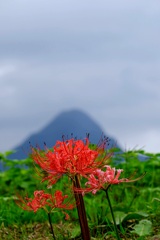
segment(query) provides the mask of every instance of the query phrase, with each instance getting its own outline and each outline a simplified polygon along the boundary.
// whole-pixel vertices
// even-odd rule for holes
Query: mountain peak
[[[33,147],[37,145],[41,148],[43,149],[44,147],[44,142],[46,143],[47,147],[51,147],[55,144],[57,140],[62,140],[62,136],[64,136],[69,139],[72,135],[78,139],[83,139],[85,138],[87,133],[91,134],[90,135],[90,139],[91,143],[93,143],[97,144],[101,138],[102,134],[108,137],[103,131],[99,125],[87,114],[82,111],[74,109],[75,110],[66,111],[61,113],[56,117],[47,125],[41,130],[27,138],[21,145],[15,148],[16,152],[9,157],[12,159],[21,159],[26,158],[29,152],[30,152],[30,148],[29,141]],[[115,140],[111,138],[110,145],[117,145]]]

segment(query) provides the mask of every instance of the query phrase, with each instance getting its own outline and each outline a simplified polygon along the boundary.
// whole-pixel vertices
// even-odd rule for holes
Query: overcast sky
[[[122,147],[127,149],[142,148],[147,151],[160,152],[160,0],[154,0],[55,0],[0,0],[0,151],[10,150],[31,134],[41,129],[56,116],[63,111],[75,109],[79,109],[89,114],[103,129],[107,133],[116,138]]]

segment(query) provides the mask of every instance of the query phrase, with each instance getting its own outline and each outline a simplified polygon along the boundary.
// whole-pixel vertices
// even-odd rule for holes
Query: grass
[[[160,166],[160,154],[147,153],[143,151],[129,151],[112,158],[111,165],[124,169],[123,177],[129,177],[135,172],[134,179],[146,172],[146,175],[141,180],[131,183],[125,183],[112,186],[109,190],[109,194],[113,209],[118,229],[121,239],[155,240],[160,239]],[[50,230],[46,213],[42,209],[36,213],[24,211],[16,205],[14,199],[17,193],[22,195],[27,192],[30,197],[35,189],[46,189],[46,184],[40,186],[39,179],[35,177],[35,172],[30,159],[12,161],[8,160],[6,154],[0,154],[0,159],[9,169],[0,173],[0,180],[1,184],[0,193],[0,239],[13,239],[17,240],[24,239],[53,239]],[[96,195],[86,194],[84,197],[88,221],[92,239],[116,239],[114,228],[105,193],[106,192],[100,191]],[[52,214],[52,221],[56,237],[56,239],[81,239],[80,234],[80,229],[76,209],[69,211],[70,219],[66,221],[63,212],[56,212]],[[56,184],[57,189],[68,191],[68,180],[64,175],[63,179]],[[138,159],[139,153],[148,156],[148,160],[141,162]]]

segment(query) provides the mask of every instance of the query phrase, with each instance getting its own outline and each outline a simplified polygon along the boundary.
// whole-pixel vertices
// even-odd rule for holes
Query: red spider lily
[[[72,204],[64,203],[64,201],[67,197],[68,199],[68,195],[65,195],[63,196],[61,191],[57,190],[54,195],[54,198],[51,199],[52,203],[54,204],[56,208],[61,208],[65,209],[70,210],[74,208],[74,204]]]
[[[32,154],[31,156],[37,165],[38,164],[48,175],[42,180],[49,180],[50,184],[52,184],[56,182],[58,178],[60,178],[63,174],[67,174],[72,177],[78,174],[83,175],[81,176],[86,176],[86,174],[90,174],[99,167],[103,164],[103,166],[111,155],[106,155],[104,148],[106,143],[104,142],[94,150],[89,148],[89,140],[87,137],[85,141],[72,139],[64,141],[57,141],[55,146],[53,147],[53,151],[46,149],[46,151],[42,151],[38,149],[32,149]]]
[[[100,189],[106,189],[109,185],[114,184],[118,184],[122,182],[128,182],[129,180],[125,178],[119,179],[120,175],[123,170],[121,169],[116,170],[115,168],[111,168],[110,166],[106,165],[106,171],[102,171],[101,169],[96,169],[90,176],[89,174],[88,181],[85,185],[87,186],[88,185],[90,186],[88,190],[92,192],[94,194]]]
[[[40,208],[42,208],[49,203],[47,203],[47,200],[50,199],[50,194],[43,193],[45,192],[43,191],[35,191],[34,194],[34,198],[33,200],[29,198],[26,197],[27,202],[28,200],[27,206],[32,210],[35,212]]]
[[[46,193],[42,190],[39,191],[35,191],[34,193],[34,197],[33,199],[26,197],[23,200],[20,196],[16,202],[17,204],[18,205],[25,210],[37,212],[38,209],[43,208],[48,212],[47,207],[47,206],[50,207],[51,211],[49,211],[50,213],[53,209],[57,208],[68,209],[73,209],[74,207],[74,205],[69,203],[64,203],[64,200],[69,197],[66,195],[63,196],[61,191],[57,190],[53,196],[50,194]]]
[[[116,170],[115,168],[111,168],[109,165],[105,165],[106,171],[102,171],[101,169],[96,169],[93,173],[88,176],[90,177],[86,177],[88,180],[89,181],[85,183],[86,186],[89,185],[89,187],[84,189],[74,188],[75,192],[80,192],[83,194],[87,192],[91,192],[94,194],[96,194],[97,191],[101,189],[105,190],[109,186],[112,184],[118,184],[122,182],[127,182],[131,181],[125,178],[119,179],[120,175],[123,170],[121,169]]]

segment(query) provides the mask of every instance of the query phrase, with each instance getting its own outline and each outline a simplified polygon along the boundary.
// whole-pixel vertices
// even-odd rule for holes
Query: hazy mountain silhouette
[[[51,147],[55,144],[57,140],[62,140],[62,138],[63,134],[66,138],[70,138],[72,134],[78,139],[83,139],[86,137],[86,133],[87,133],[91,134],[89,138],[92,143],[98,143],[102,135],[102,134],[110,138],[110,140],[109,147],[113,146],[117,146],[116,141],[105,133],[103,131],[99,125],[90,117],[85,113],[81,111],[77,110],[73,110],[71,111],[67,111],[60,114],[54,119],[45,127],[40,131],[32,135],[25,140],[22,144],[17,147],[15,147],[16,152],[8,157],[11,159],[23,159],[27,157],[30,151],[30,144],[35,147],[36,147],[37,144],[40,148],[44,149],[44,142],[46,143],[47,147]]]

